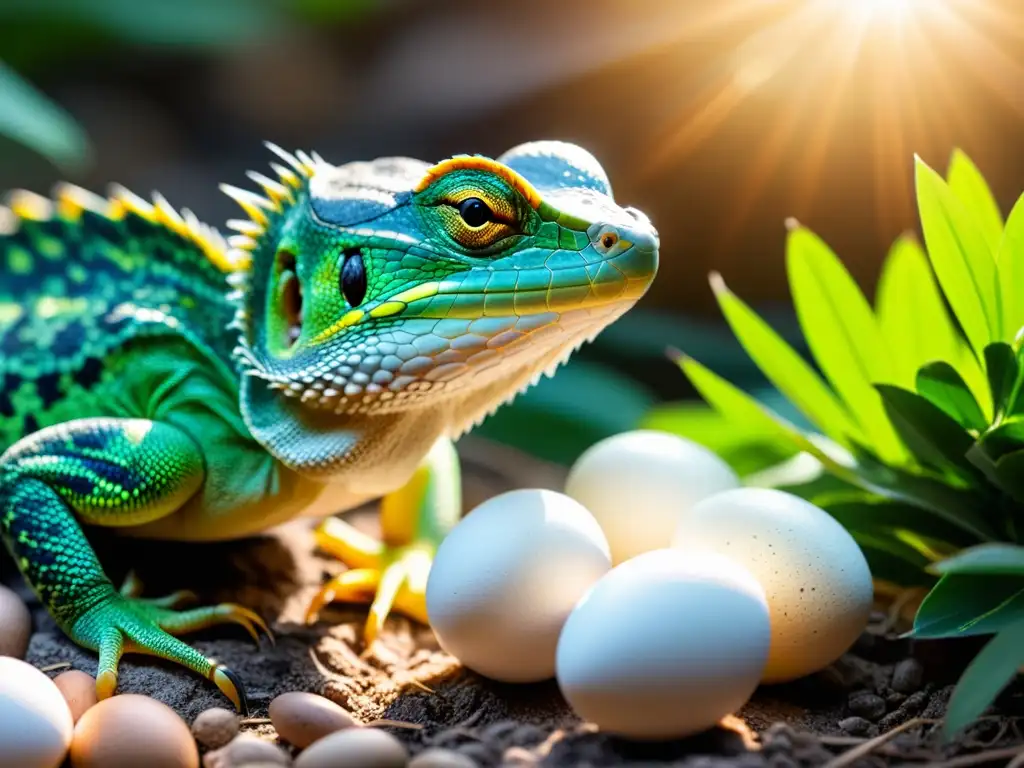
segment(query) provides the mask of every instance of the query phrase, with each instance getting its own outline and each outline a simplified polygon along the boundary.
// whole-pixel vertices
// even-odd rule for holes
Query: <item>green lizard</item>
[[[71,185],[59,185],[52,200],[17,190],[0,209],[0,451],[0,535],[25,577],[65,633],[80,645],[98,652],[97,694],[113,695],[122,652],[150,653],[181,664],[212,680],[240,710],[247,706],[238,676],[177,638],[183,633],[226,622],[268,631],[260,616],[236,604],[186,608],[190,593],[143,599],[134,578],[118,590],[107,578],[80,526],[112,526],[129,536],[204,541],[250,535],[301,515],[324,517],[316,541],[350,566],[312,601],[308,621],[330,600],[370,602],[364,638],[371,643],[392,608],[425,622],[424,590],[433,552],[461,514],[459,467],[452,441],[593,337],[643,296],[657,271],[658,236],[642,212],[615,204],[606,174],[589,152],[558,141],[519,145],[498,160],[461,155],[434,165],[399,157],[334,166],[317,156],[267,145],[277,156],[273,178],[251,171],[261,194],[224,186],[248,216],[227,223],[237,234],[227,238],[155,194],[152,204],[117,186],[106,199]],[[331,514],[380,497],[382,541],[370,539]]]

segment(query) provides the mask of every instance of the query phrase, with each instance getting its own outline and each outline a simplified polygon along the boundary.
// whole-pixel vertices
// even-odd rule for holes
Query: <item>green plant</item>
[[[1024,665],[1024,298],[1024,195],[1005,221],[981,173],[964,153],[955,151],[945,178],[916,158],[916,195],[925,248],[909,233],[899,238],[887,256],[873,308],[830,247],[807,228],[790,221],[786,259],[793,304],[815,368],[713,274],[710,280],[721,309],[734,334],[771,383],[815,426],[813,431],[798,428],[692,358],[679,354],[679,365],[705,400],[730,420],[799,452],[789,463],[758,477],[757,482],[792,489],[826,509],[844,524],[860,544],[879,580],[931,586],[915,617],[912,638],[938,638],[993,635],[962,675],[950,702],[945,724],[947,738],[975,720]]]

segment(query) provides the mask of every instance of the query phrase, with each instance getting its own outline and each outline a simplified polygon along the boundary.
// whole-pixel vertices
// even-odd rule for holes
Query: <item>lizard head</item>
[[[658,235],[645,215],[615,203],[605,171],[587,151],[561,142],[537,142],[519,146],[497,159],[461,155],[433,165],[401,157],[331,166],[316,155],[290,154],[271,146],[288,165],[274,165],[281,182],[250,174],[264,189],[265,197],[226,187],[252,218],[232,224],[240,233],[231,244],[249,252],[247,269],[239,274],[239,359],[244,370],[242,410],[255,437],[285,463],[308,474],[327,476],[344,472],[372,435],[384,459],[417,461],[439,435],[458,436],[565,359],[635,303],[646,292],[658,268]]]

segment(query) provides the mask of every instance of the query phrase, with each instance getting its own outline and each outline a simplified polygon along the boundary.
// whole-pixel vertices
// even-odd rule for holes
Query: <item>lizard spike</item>
[[[239,290],[235,290],[228,293],[225,297],[226,300],[233,303],[241,301],[244,297],[244,292]]]
[[[294,155],[288,152],[272,142],[263,142],[267,148],[289,165],[302,176],[308,176],[309,174],[306,168],[300,160]]]
[[[240,288],[245,287],[248,283],[248,273],[244,272],[233,272],[228,274],[226,280],[229,285],[236,288]]]
[[[318,153],[313,150],[310,154],[315,164],[320,165],[326,166],[331,165]]]
[[[282,200],[295,201],[289,188],[255,171],[247,171],[246,175],[260,186],[264,191],[272,202],[279,205]]]
[[[56,203],[58,213],[65,218],[76,219],[85,211],[106,217],[110,210],[110,204],[106,199],[90,191],[76,185],[66,182],[59,182],[54,186],[52,195]]]
[[[316,164],[312,157],[302,150],[296,150],[295,155],[303,165],[308,175],[312,175],[315,170]]]
[[[268,200],[250,191],[227,184],[220,184],[220,190],[236,201],[254,222],[266,227],[269,221],[265,211],[275,210],[275,206]]]
[[[54,213],[54,205],[49,199],[31,191],[20,189],[9,192],[6,199],[6,204],[15,216],[24,220],[41,221],[46,221],[51,219]]]
[[[228,245],[232,248],[235,249],[250,251],[255,248],[256,244],[257,244],[255,240],[247,235],[240,234],[238,235],[233,235],[227,238]]]
[[[184,220],[180,215],[159,191],[153,194],[155,216],[158,221],[166,226],[173,231],[182,236],[188,236],[188,229]]]
[[[295,189],[300,188],[301,184],[300,177],[294,172],[275,162],[271,162],[270,166],[277,174],[283,183]]]
[[[263,228],[255,222],[245,219],[232,219],[227,221],[226,226],[230,229],[234,230],[239,233],[251,236],[258,236],[264,233]]]
[[[121,185],[113,183],[110,187],[109,197],[115,203],[120,205],[122,209],[133,213],[149,221],[155,221],[155,209],[150,203]],[[117,215],[118,211],[113,214],[114,219],[123,217]]]

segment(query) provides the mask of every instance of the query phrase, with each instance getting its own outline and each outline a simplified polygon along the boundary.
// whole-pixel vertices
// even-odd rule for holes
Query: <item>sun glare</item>
[[[882,229],[909,220],[913,194],[905,160],[928,147],[984,143],[985,121],[965,107],[975,92],[994,95],[1024,119],[1024,68],[1009,52],[1024,44],[1024,16],[998,0],[719,0],[715,11],[733,10],[727,23],[714,30],[726,37],[731,29],[745,29],[738,43],[728,46],[700,80],[704,86],[681,105],[675,121],[667,124],[646,157],[652,174],[694,155],[713,137],[742,119],[757,143],[743,149],[742,193],[737,196],[726,232],[737,232],[783,167],[794,180],[792,209],[810,216],[828,159],[845,138],[871,141],[876,211]],[[685,22],[709,35],[711,24],[693,9]]]

